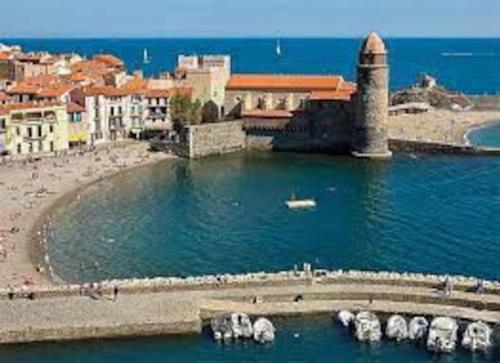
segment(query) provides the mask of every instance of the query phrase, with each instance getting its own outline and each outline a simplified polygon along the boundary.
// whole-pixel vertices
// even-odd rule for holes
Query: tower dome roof
[[[373,32],[368,35],[363,44],[361,51],[364,54],[387,54],[387,50],[385,46],[384,42],[380,36],[375,32]]]

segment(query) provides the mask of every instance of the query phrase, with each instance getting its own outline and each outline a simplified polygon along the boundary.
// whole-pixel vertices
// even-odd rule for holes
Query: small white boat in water
[[[296,197],[296,193],[294,190],[289,198],[285,203],[288,209],[310,209],[316,207],[316,201],[312,198],[302,198],[300,199]]]
[[[150,59],[148,54],[148,50],[145,48],[143,51],[143,62],[144,64],[148,64],[150,63]]]
[[[316,201],[313,199],[291,199],[286,201],[286,205],[288,209],[301,209],[312,208],[316,207]]]
[[[290,209],[305,209],[312,208],[316,207],[316,201],[313,199],[297,199],[293,200],[290,200],[286,201],[286,206]]]

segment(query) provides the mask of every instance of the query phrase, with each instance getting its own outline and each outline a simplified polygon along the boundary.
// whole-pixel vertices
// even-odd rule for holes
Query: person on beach
[[[113,291],[114,297],[114,301],[118,300],[117,299],[118,293],[119,293],[119,289],[118,285],[114,285]]]
[[[14,290],[12,286],[12,285],[9,284],[8,287],[8,298],[9,300],[13,300],[14,298]]]

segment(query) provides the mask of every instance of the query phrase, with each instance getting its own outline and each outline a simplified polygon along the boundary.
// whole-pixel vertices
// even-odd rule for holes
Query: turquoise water
[[[63,362],[86,363],[120,363],[125,362],[136,363],[185,362],[270,362],[328,362],[351,363],[424,363],[428,362],[441,363],[499,362],[500,352],[496,350],[486,355],[469,353],[460,351],[450,356],[437,356],[429,354],[422,348],[408,343],[398,344],[386,341],[376,346],[363,345],[354,341],[350,334],[335,324],[326,316],[303,319],[297,318],[275,321],[279,332],[273,345],[262,346],[251,343],[240,343],[225,345],[214,343],[207,331],[202,336],[147,338],[101,342],[94,341],[86,342],[49,344],[0,348],[0,362],[5,363],[17,362],[28,363],[58,363]]]
[[[479,128],[471,132],[468,136],[470,142],[475,145],[479,145],[493,147],[500,147],[500,124],[496,124],[490,126]]]
[[[232,55],[234,72],[285,73],[338,73],[351,80],[355,80],[355,64],[361,39],[322,38],[318,39],[281,39],[283,54],[279,59],[275,54],[276,40],[272,39],[4,39],[0,38],[0,42],[11,44],[19,43],[28,50],[48,50],[54,52],[77,52],[88,56],[102,52],[110,52],[119,56],[125,60],[129,70],[142,69],[149,75],[173,69],[179,53],[192,54],[222,53]],[[422,73],[429,73],[437,77],[441,83],[452,89],[474,94],[497,93],[500,88],[500,74],[498,70],[500,55],[500,39],[386,39],[390,50],[391,74],[391,88],[406,87],[414,83]],[[142,64],[143,48],[147,48],[152,59],[149,65]]]
[[[243,153],[223,157],[193,161],[179,160],[148,167],[100,183],[81,195],[80,199],[69,202],[54,215],[49,250],[55,271],[73,282],[119,277],[191,275],[289,269],[306,261],[317,267],[334,269],[347,268],[465,274],[499,279],[500,224],[495,222],[500,214],[500,158],[426,157],[419,159],[399,155],[387,163],[368,163],[358,160],[328,156],[274,153]],[[315,210],[294,212],[284,208],[284,202],[296,188],[299,196],[315,198],[319,204]]]
[[[116,277],[194,274],[284,269],[307,260],[320,267],[402,270],[468,274],[499,279],[500,229],[498,218],[500,211],[500,158],[433,157],[415,158],[398,156],[388,163],[369,163],[353,159],[329,156],[274,153],[243,153],[197,161],[171,161],[133,171],[103,182],[80,194],[79,200],[68,201],[52,218],[50,253],[56,272],[74,281]],[[125,341],[38,345],[0,349],[0,359],[45,362],[62,362],[77,354],[81,362],[118,362],[123,360],[140,362],[181,361],[323,362],[332,360],[342,362],[498,362],[500,357],[496,351],[485,357],[458,351],[454,356],[441,358],[428,355],[423,348],[385,342],[377,348],[370,348],[356,343],[326,316],[315,321],[295,320],[280,322],[278,339],[270,348],[251,345],[217,346],[209,337],[136,339]],[[318,206],[314,211],[291,212],[282,205],[295,188],[299,195],[317,198]],[[99,266],[97,270],[93,267],[96,260]],[[298,331],[301,339],[293,338]]]

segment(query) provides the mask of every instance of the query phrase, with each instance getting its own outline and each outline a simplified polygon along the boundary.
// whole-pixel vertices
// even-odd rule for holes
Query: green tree
[[[174,123],[182,126],[200,124],[202,120],[202,106],[199,100],[192,101],[190,97],[185,96],[181,95],[174,95],[170,101],[170,107],[171,117]]]

